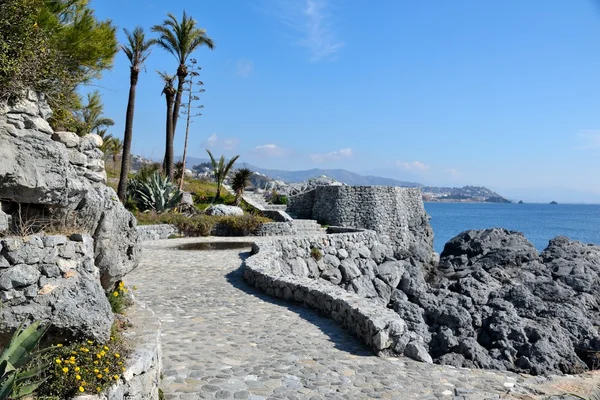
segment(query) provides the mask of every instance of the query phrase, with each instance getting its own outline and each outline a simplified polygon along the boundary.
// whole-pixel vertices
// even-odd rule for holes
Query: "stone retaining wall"
[[[162,370],[162,354],[160,337],[161,331],[161,323],[154,313],[143,305],[137,304],[127,310],[126,314],[130,319],[133,326],[122,333],[131,343],[134,349],[132,353],[125,362],[126,369],[118,383],[114,385],[104,392],[98,395],[77,396],[72,400],[159,400],[159,386]]]
[[[270,222],[268,223],[263,223],[260,227],[255,233],[256,236],[289,236],[297,234],[297,232],[292,222]]]
[[[101,284],[99,270],[94,263],[94,247],[93,240],[89,235],[73,234],[68,237],[61,235],[52,235],[48,236],[40,234],[23,237],[8,237],[0,240],[0,298],[2,302],[0,309],[0,346],[7,341],[13,330],[17,328],[22,321],[33,319],[53,324],[50,334],[68,338],[91,337],[99,341],[109,340],[111,326],[114,319],[111,309]]]
[[[311,237],[274,239],[256,242],[253,249],[254,255],[244,262],[244,277],[247,282],[270,295],[292,301],[300,302],[323,313],[349,329],[377,353],[402,354],[421,361],[432,362],[421,336],[408,330],[406,322],[394,311],[385,306],[393,295],[400,295],[395,288],[401,276],[399,262],[388,258],[392,253],[391,247],[382,243],[382,238],[373,231],[360,232]]]
[[[173,225],[169,224],[158,224],[154,225],[143,225],[137,226],[137,231],[141,240],[143,241],[156,240],[167,239],[173,235],[179,235],[181,234],[177,227]]]
[[[424,208],[420,189],[382,186],[320,186],[312,191],[290,197],[289,212],[299,218],[314,219],[323,224],[336,226],[353,227],[373,230],[387,237],[394,248],[394,253],[397,258],[414,257],[429,264],[434,259],[433,244],[433,232],[428,222],[429,218]]]

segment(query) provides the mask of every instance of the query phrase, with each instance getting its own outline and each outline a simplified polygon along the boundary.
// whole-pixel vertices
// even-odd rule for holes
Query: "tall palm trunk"
[[[185,136],[184,147],[182,162],[182,172],[180,180],[179,189],[183,190],[184,181],[185,175],[187,152],[188,139],[189,133],[191,114],[190,112],[191,108],[191,102],[192,96],[190,92],[190,99],[188,103],[188,112],[187,119]]]
[[[188,74],[188,70],[186,64],[180,64],[177,70],[178,83],[177,87],[177,91],[174,105],[173,114],[173,129],[174,133],[175,133],[180,110],[185,81]]]
[[[169,179],[172,181],[174,177],[174,154],[173,149],[174,141],[173,118],[173,110],[175,94],[174,89],[173,87],[165,89],[165,94],[167,110],[166,115],[166,150],[165,154],[164,163],[165,172]]]
[[[123,150],[122,155],[120,176],[117,193],[120,200],[124,202],[126,198],[127,185],[128,181],[128,176],[131,166],[131,160],[130,156],[132,140],[136,91],[136,87],[138,80],[139,72],[139,68],[131,67],[130,70],[130,86],[128,102],[126,114],[126,120],[124,136]]]

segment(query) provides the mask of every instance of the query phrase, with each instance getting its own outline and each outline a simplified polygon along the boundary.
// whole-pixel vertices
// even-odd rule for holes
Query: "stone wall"
[[[402,354],[421,361],[432,362],[421,336],[407,329],[407,324],[398,314],[385,306],[392,296],[401,296],[395,288],[405,271],[406,264],[391,259],[392,248],[382,242],[382,238],[373,231],[359,232],[312,237],[273,239],[257,242],[253,249],[254,255],[244,262],[244,278],[250,284],[273,296],[302,303],[323,313],[349,329],[376,352]]]
[[[104,291],[100,283],[100,273],[94,262],[93,239],[88,235],[74,234],[69,237],[62,235],[33,235],[22,238],[11,237],[0,240],[0,298],[2,302],[0,309],[0,346],[9,338],[13,330],[25,319],[37,319],[53,325],[50,335],[71,338],[91,337],[99,341],[109,340],[110,331],[114,318]]]
[[[297,232],[292,222],[270,222],[268,223],[263,223],[260,227],[255,233],[256,236],[289,236],[297,234]]]
[[[289,212],[300,218],[315,219],[321,224],[369,229],[376,231],[389,239],[397,258],[403,258],[412,257],[430,264],[434,260],[433,243],[433,232],[428,222],[429,218],[424,209],[420,188],[408,188],[377,186],[319,186],[315,190],[299,195],[290,197]]]
[[[313,211],[317,189],[313,189],[299,194],[288,197],[288,203],[287,212],[295,218],[304,219],[313,219]]]
[[[137,226],[137,231],[139,235],[141,241],[145,241],[167,239],[174,235],[181,235],[178,229],[174,225],[168,224],[157,224],[155,225],[143,225]]]
[[[600,353],[600,332],[598,328],[600,296],[600,246],[580,243],[561,237],[552,240],[542,254],[520,233],[496,228],[479,231],[467,231],[448,241],[435,268],[412,257],[402,260],[391,258],[392,249],[373,231],[298,238],[272,238],[256,244],[254,256],[246,260],[244,275],[248,282],[271,295],[304,303],[343,324],[377,352],[405,355],[419,360],[460,367],[497,369],[536,375],[575,374],[598,368],[596,355]]]
[[[138,265],[140,249],[136,228],[136,219],[122,205],[113,189],[107,186],[101,147],[103,141],[99,136],[91,134],[82,137],[70,132],[53,132],[47,121],[52,113],[42,95],[29,91],[20,101],[9,104],[0,104],[0,195],[3,213],[14,216],[12,230],[21,235],[27,235],[22,226],[14,226],[15,221],[27,227],[43,228],[48,225],[60,230],[64,228],[90,234],[94,240],[94,263],[99,269],[103,287],[107,289]]]

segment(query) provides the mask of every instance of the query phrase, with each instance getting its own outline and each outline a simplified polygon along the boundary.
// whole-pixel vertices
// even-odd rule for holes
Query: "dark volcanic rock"
[[[600,315],[599,295],[600,247],[571,241],[561,236],[553,240],[540,256],[532,244],[520,233],[498,228],[479,231],[467,231],[448,241],[441,255],[437,274],[427,283],[421,272],[413,271],[404,274],[398,288],[407,295],[408,301],[394,293],[390,304],[407,322],[409,328],[423,337],[428,344],[430,353],[436,362],[458,366],[502,369],[537,374],[568,373],[580,373],[593,366],[594,357],[600,350],[600,337],[596,325]]]

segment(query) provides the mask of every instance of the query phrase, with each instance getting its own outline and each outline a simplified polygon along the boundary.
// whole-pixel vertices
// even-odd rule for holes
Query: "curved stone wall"
[[[390,265],[392,250],[390,246],[382,243],[382,238],[373,231],[358,232],[298,238],[287,238],[258,241],[253,248],[254,255],[244,262],[244,277],[247,282],[270,295],[292,301],[297,301],[317,310],[346,327],[376,352],[402,354],[420,361],[432,362],[421,337],[408,329],[404,320],[392,310],[386,307],[386,300],[394,294],[394,268],[396,264]]]

